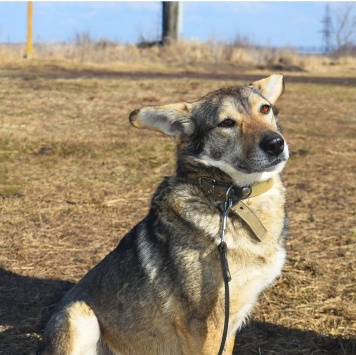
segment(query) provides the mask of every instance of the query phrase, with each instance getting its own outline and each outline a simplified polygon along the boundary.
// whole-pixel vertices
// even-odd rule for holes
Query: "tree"
[[[355,3],[351,2],[342,2],[337,8],[334,12],[333,24],[334,30],[334,35],[338,51],[344,52],[348,52],[352,47],[356,45],[356,8]]]

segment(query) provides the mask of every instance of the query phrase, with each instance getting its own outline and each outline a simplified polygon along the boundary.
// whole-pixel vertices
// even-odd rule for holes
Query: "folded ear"
[[[255,87],[259,89],[263,96],[272,104],[274,104],[281,95],[283,94],[284,90],[284,82],[283,75],[281,74],[274,74],[264,79],[251,83],[250,85]]]
[[[181,102],[183,103],[179,103],[160,106],[145,107],[131,112],[129,118],[130,122],[134,127],[141,128],[147,128],[160,131],[161,132],[171,136],[178,137],[190,136],[194,132],[195,128],[194,122],[191,119],[191,111],[193,104]]]

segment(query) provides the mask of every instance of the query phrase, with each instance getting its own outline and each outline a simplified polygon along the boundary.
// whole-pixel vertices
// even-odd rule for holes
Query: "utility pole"
[[[324,54],[326,54],[330,53],[331,49],[332,26],[332,20],[330,14],[330,7],[331,6],[327,5],[326,6],[325,14],[322,20],[323,28],[321,32],[323,35],[323,48]]]
[[[28,1],[27,22],[27,41],[26,54],[26,58],[30,59],[32,57],[33,53],[33,3],[32,1]]]
[[[181,17],[181,2],[173,1],[163,1],[162,4],[162,44],[166,44],[170,42],[179,40],[181,33],[182,24]]]

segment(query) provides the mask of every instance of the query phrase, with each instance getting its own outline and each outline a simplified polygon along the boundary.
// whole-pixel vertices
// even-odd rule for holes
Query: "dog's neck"
[[[246,185],[238,185],[233,181],[231,177],[221,170],[219,168],[208,166],[194,159],[185,159],[184,161],[178,162],[177,169],[177,176],[188,180],[191,182],[199,185],[205,194],[215,205],[226,201],[227,191],[229,190],[232,199],[234,203],[247,198],[260,195],[268,191],[274,185],[274,179],[269,179],[264,181]]]
[[[192,180],[202,177],[210,178],[210,179],[224,183],[231,184],[233,183],[231,177],[220,169],[216,167],[208,166],[196,159],[192,158],[188,159],[186,158],[184,159],[178,159],[177,164],[177,176],[181,178]]]
[[[267,231],[256,213],[247,206],[243,201],[248,198],[252,198],[263,194],[272,188],[274,184],[274,178],[264,181],[255,183],[250,185],[240,186],[235,185],[230,177],[218,168],[208,167],[206,165],[192,161],[184,161],[184,164],[178,164],[177,171],[177,176],[182,179],[187,181],[192,184],[198,185],[201,190],[207,198],[215,207],[221,211],[225,209],[229,198],[235,207],[235,213],[247,223],[252,231],[255,240],[261,243]]]

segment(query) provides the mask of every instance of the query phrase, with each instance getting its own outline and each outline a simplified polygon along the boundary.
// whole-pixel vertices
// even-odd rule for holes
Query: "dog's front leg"
[[[190,325],[190,327],[176,323],[175,327],[180,339],[182,352],[185,355],[217,355],[221,344],[223,330],[208,322],[203,325],[203,322],[197,321],[193,321]],[[231,335],[227,340],[225,345],[223,355],[232,355],[235,339],[235,335]]]
[[[235,341],[235,334],[234,334],[228,338],[225,345],[223,354],[226,355],[231,355],[233,352]]]
[[[219,328],[217,330],[215,327],[209,331],[205,340],[202,353],[200,354],[209,355],[217,355],[220,348],[223,334],[223,330]],[[222,355],[232,355],[234,347],[235,341],[235,332],[234,334],[227,337],[224,348]]]

